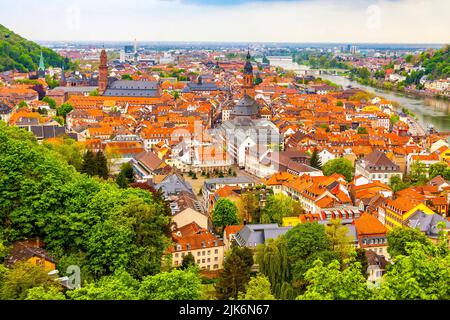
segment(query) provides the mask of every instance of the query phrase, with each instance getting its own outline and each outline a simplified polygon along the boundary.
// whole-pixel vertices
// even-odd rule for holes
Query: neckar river
[[[391,101],[396,101],[403,107],[405,107],[417,115],[418,120],[425,130],[431,123],[437,131],[450,131],[450,101],[426,97],[414,97],[395,92],[388,91],[363,85],[344,77],[340,76],[321,74],[320,77],[331,81],[346,88],[348,86],[356,87],[383,97]],[[271,65],[281,67],[287,70],[291,70],[299,72],[310,69],[306,66],[303,66],[296,63],[289,57],[268,57]]]

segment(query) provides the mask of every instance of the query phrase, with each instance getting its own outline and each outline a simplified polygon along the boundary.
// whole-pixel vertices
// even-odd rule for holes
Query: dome
[[[246,94],[245,94],[243,98],[239,101],[233,109],[231,113],[232,118],[233,117],[239,116],[252,117],[257,117],[259,113],[259,109],[258,105],[255,100]]]

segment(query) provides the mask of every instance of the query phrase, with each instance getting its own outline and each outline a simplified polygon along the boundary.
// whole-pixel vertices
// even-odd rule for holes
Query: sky
[[[136,38],[140,41],[204,41],[227,42],[286,42],[301,43],[320,42],[345,43],[450,43],[450,0],[444,0],[255,0],[56,0],[1,0],[0,23],[28,39],[38,41],[82,41],[131,41]]]

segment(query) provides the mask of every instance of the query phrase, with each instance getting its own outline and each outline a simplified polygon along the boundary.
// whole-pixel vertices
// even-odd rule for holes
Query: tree
[[[326,266],[322,261],[318,260],[314,262],[313,267],[306,272],[305,277],[309,284],[305,293],[297,297],[297,300],[363,300],[368,299],[371,295],[371,293],[367,286],[366,280],[361,273],[361,265],[356,262],[352,263],[349,267],[341,271],[340,263],[336,259]]]
[[[0,299],[5,300],[24,300],[27,296],[29,289],[41,286],[47,289],[57,285],[54,280],[49,277],[46,270],[40,266],[35,265],[25,262],[17,262],[12,268],[7,270],[2,277],[2,281],[0,284]]]
[[[136,300],[138,296],[138,292],[140,283],[129,274],[122,269],[118,269],[114,274],[102,277],[99,281],[85,284],[83,287],[67,292],[67,295],[73,300]]]
[[[122,80],[133,80],[130,74],[125,74],[123,75],[122,76]]]
[[[107,178],[108,180],[109,172],[107,160],[103,152],[99,151],[96,154],[95,158],[96,166],[96,175],[106,180]]]
[[[127,188],[128,186],[136,181],[133,168],[131,164],[132,163],[126,162],[128,163],[123,164],[121,168],[121,170],[116,180],[116,183],[122,188]]]
[[[276,223],[281,224],[283,217],[292,216],[296,216],[304,212],[300,204],[300,203],[285,195],[280,193],[268,196],[264,210],[261,219],[261,223]]]
[[[58,153],[64,161],[73,166],[79,171],[81,170],[83,161],[83,156],[84,148],[82,144],[66,136],[62,136],[64,137],[55,138],[49,141],[44,140],[43,146]]]
[[[91,151],[89,150],[84,154],[83,159],[83,160],[81,168],[81,173],[84,173],[90,176],[94,176],[95,175],[97,171],[96,165],[95,154]]]
[[[290,283],[291,279],[290,268],[288,257],[288,251],[286,238],[282,236],[275,239],[269,239],[263,244],[258,245],[256,250],[255,261],[259,266],[261,274],[265,275],[272,285],[272,291],[277,298],[282,299],[288,298],[283,295],[282,285],[285,283]]]
[[[240,292],[239,295],[239,300],[275,300],[275,298],[271,292],[271,285],[268,279],[263,275],[258,274],[256,277],[251,278],[248,284],[246,293]]]
[[[18,109],[24,108],[28,107],[28,104],[24,101],[20,101],[18,105]]]
[[[238,206],[240,215],[243,221],[247,221],[248,222],[252,221],[255,216],[256,211],[260,210],[259,209],[259,203],[257,195],[251,192],[246,192],[241,195],[241,196],[238,201]]]
[[[48,103],[49,107],[52,109],[56,109],[56,105],[57,105],[55,100],[51,98],[47,97],[45,97],[41,100],[44,102]]]
[[[403,181],[399,175],[394,175],[392,176],[391,176],[389,185],[395,193],[396,192],[397,192],[410,187],[411,185],[410,183]]]
[[[340,99],[338,102],[337,100],[336,106],[342,107],[344,105],[342,101]]]
[[[437,176],[441,176],[445,179],[449,179],[450,177],[450,169],[446,162],[438,162],[440,163],[435,163],[429,166],[429,178],[432,179],[436,177]]]
[[[381,282],[381,287],[375,296],[376,299],[399,300],[446,300],[450,299],[450,288],[448,284],[450,283],[450,258],[448,246],[444,252],[436,246],[431,244],[424,244],[412,241],[407,247],[405,254],[393,257],[393,262]]]
[[[27,293],[25,300],[66,300],[66,298],[64,294],[57,288],[56,287],[52,287],[46,288],[42,286],[38,286],[40,287],[35,287],[28,290]]]
[[[181,269],[185,270],[193,266],[195,266],[195,257],[189,252],[188,254],[184,256],[182,262]]]
[[[91,92],[90,92],[89,96],[99,96],[99,92],[98,88],[96,89]]]
[[[320,158],[318,154],[318,152],[317,148],[314,148],[313,152],[311,156],[310,162],[310,166],[315,168],[317,169],[321,169],[322,165]]]
[[[334,260],[339,260],[339,255],[331,250],[331,245],[325,230],[325,226],[314,222],[316,223],[311,223],[299,224],[285,234],[287,245],[289,266],[291,270],[293,287],[303,291],[307,282],[305,278],[305,273],[318,258],[327,264]]]
[[[358,127],[357,132],[357,134],[361,135],[364,134],[368,134],[367,128],[363,127]]]
[[[237,214],[238,212],[237,206],[233,202],[228,199],[224,198],[220,198],[215,205],[212,214],[212,218],[214,227],[219,228],[223,228],[230,225],[235,225],[239,223]]]
[[[426,165],[418,160],[416,160],[411,164],[411,168],[410,177],[413,181],[417,182],[418,185],[422,185],[426,183],[427,179],[426,173],[427,173]]]
[[[153,276],[145,277],[140,286],[138,295],[140,300],[196,300],[201,298],[201,280],[198,274],[198,270],[195,268],[190,268],[186,270],[178,270],[176,269],[170,272],[164,272]]]
[[[348,182],[352,181],[354,174],[354,169],[352,164],[348,159],[342,158],[337,158],[339,159],[334,159],[329,161],[324,165],[322,169],[324,174],[327,176],[329,176],[335,173],[336,173],[340,174],[344,176]]]
[[[367,279],[368,278],[368,274],[367,270],[369,266],[368,267],[368,262],[366,254],[366,250],[361,248],[357,248],[356,251],[356,255],[355,260],[361,264],[361,272],[363,276]]]
[[[353,241],[353,237],[348,233],[350,232],[348,228],[342,224],[340,219],[331,220],[331,224],[326,226],[326,233],[332,250],[336,252],[339,256],[341,260],[347,259],[351,257],[353,251],[354,253]]]
[[[423,233],[416,229],[408,228],[395,228],[387,234],[388,246],[388,252],[392,259],[400,255],[407,255],[408,253],[407,248],[409,244],[417,242],[424,245],[430,245],[430,241]]]
[[[229,298],[237,299],[239,292],[244,292],[247,285],[250,280],[251,268],[253,264],[253,255],[250,249],[246,247],[232,247],[225,259],[222,272],[220,274],[216,287],[216,291],[219,299],[224,300],[231,299]]]
[[[65,121],[68,114],[74,109],[72,105],[68,103],[64,103],[58,108],[57,109],[57,115],[63,117]]]

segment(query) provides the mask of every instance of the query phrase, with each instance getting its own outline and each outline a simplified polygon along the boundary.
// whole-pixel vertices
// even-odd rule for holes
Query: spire
[[[44,71],[45,69],[45,67],[43,55],[42,51],[41,50],[40,59],[38,70],[40,71]]]

